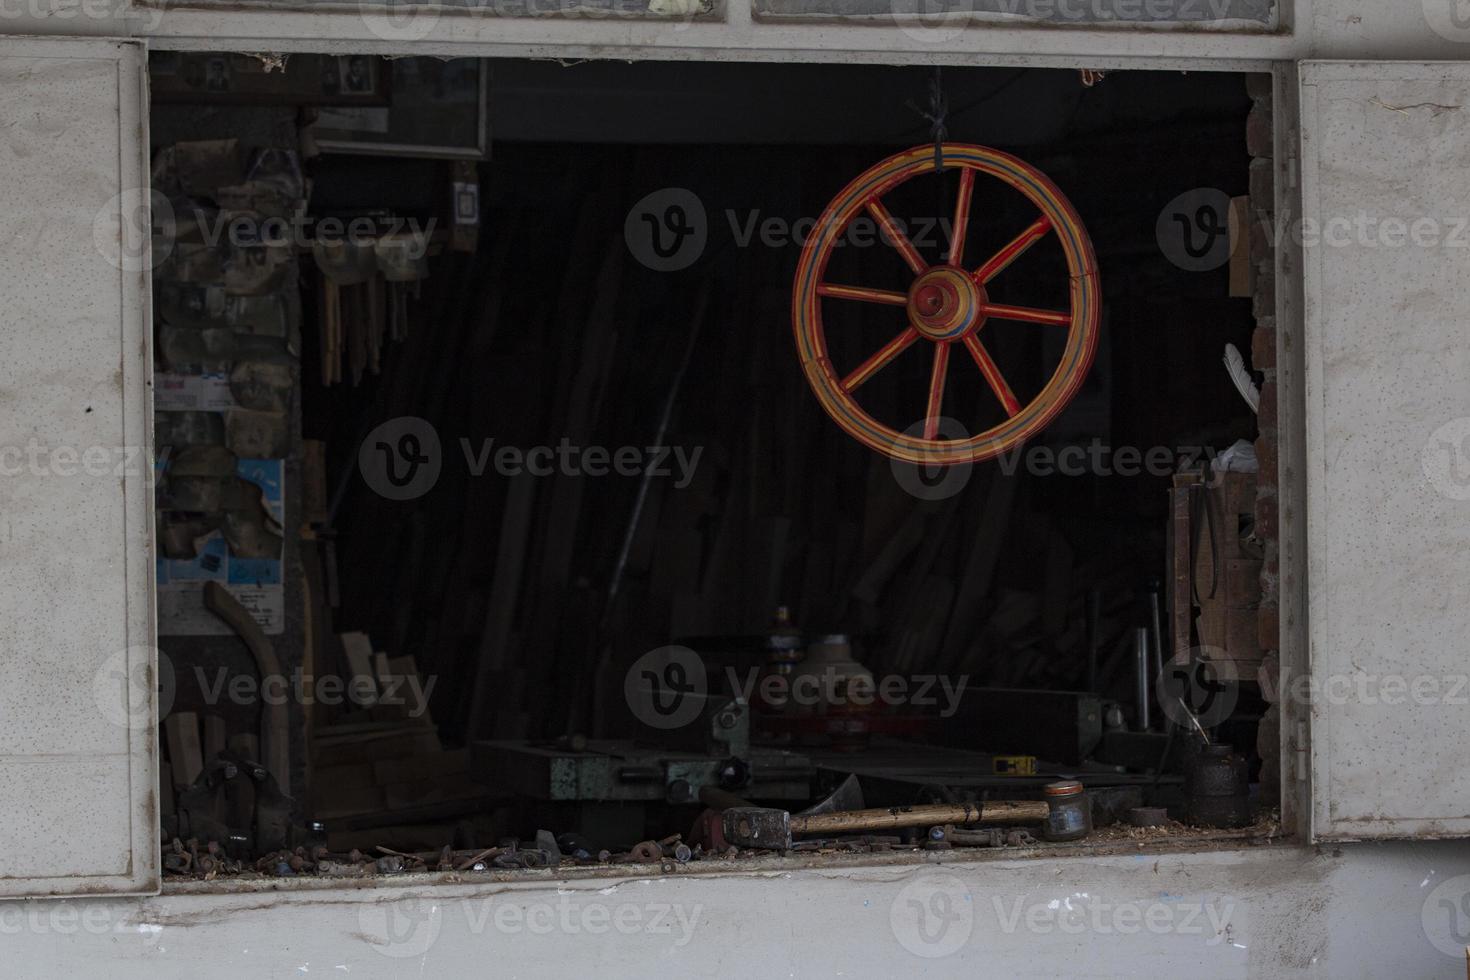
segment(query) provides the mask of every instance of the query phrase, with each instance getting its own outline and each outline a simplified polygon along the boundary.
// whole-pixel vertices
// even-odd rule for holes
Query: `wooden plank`
[[[192,784],[202,772],[204,763],[197,715],[193,712],[174,712],[166,718],[164,724],[171,768],[176,788],[182,789]]]
[[[1188,659],[1191,647],[1193,616],[1191,543],[1193,534],[1190,511],[1190,487],[1176,477],[1175,486],[1170,489],[1170,571],[1169,608],[1171,643],[1171,660],[1185,663]]]
[[[660,621],[652,625],[670,638],[698,628],[697,623],[690,620],[691,610],[697,609],[698,583],[704,545],[703,536],[695,528],[668,528],[659,530],[649,585],[651,604],[662,613]]]
[[[372,675],[380,692],[386,691],[392,680],[392,674],[387,653],[382,651],[375,651],[372,658]]]
[[[366,287],[361,284],[353,284],[342,288],[343,312],[342,323],[346,332],[346,345],[351,382],[354,387],[359,386],[368,364],[368,326],[366,312]]]
[[[352,765],[321,767],[314,767],[307,797],[312,815],[318,817],[336,816],[345,813],[363,812],[364,808],[383,808],[382,791],[374,779],[371,763],[364,762]]]
[[[877,603],[891,578],[899,566],[921,543],[928,512],[925,508],[914,506],[895,533],[888,539],[875,558],[863,572],[851,591],[853,596],[867,603]]]
[[[319,539],[308,529],[303,532],[300,549],[304,639],[302,658],[302,672],[305,684],[306,703],[303,707],[307,734],[314,731],[316,726],[332,714],[335,706],[323,705],[316,694],[316,682],[326,664],[326,652],[330,647],[330,614],[324,605],[325,593]]]
[[[1228,213],[1228,228],[1230,248],[1229,259],[1229,296],[1233,298],[1251,298],[1254,292],[1254,267],[1250,252],[1250,203],[1248,195],[1230,198]]]
[[[964,655],[976,632],[983,600],[990,594],[1004,536],[1011,523],[1011,515],[1020,482],[1018,476],[996,469],[992,473],[975,533],[969,545],[964,569],[957,589],[954,606],[942,648],[941,663],[947,666],[955,664]]]
[[[659,525],[665,494],[672,485],[672,480],[653,480],[649,485],[643,512],[629,549],[626,572],[630,574],[640,573],[649,571],[654,560],[655,547],[659,538]]]
[[[751,537],[745,546],[753,558],[748,576],[750,605],[745,611],[745,628],[753,630],[763,627],[774,619],[777,605],[783,601],[783,575],[792,528],[792,519],[781,516],[756,518]]]
[[[625,250],[619,234],[618,240],[606,243],[593,294],[593,303],[578,347],[582,355],[569,387],[563,429],[566,438],[574,445],[589,445],[617,338],[615,312]],[[563,474],[555,477],[538,578],[540,587],[558,594],[569,580],[576,549],[576,536],[586,481],[579,476]],[[545,622],[555,608],[552,596],[546,595],[551,605],[543,604]],[[577,270],[578,276],[585,276],[585,270]]]
[[[409,719],[434,728],[434,724],[429,708],[429,703],[424,697],[424,685],[412,656],[389,658],[388,665],[390,681],[397,687],[390,687],[403,702],[404,715]]]
[[[347,787],[381,783],[376,777],[376,762],[368,761],[343,765],[319,766],[315,769],[312,784],[313,793],[318,790],[333,791]]]
[[[383,788],[374,784],[337,786],[326,789],[314,789],[311,798],[313,815],[322,819],[379,812],[385,809],[385,794]]]
[[[404,824],[447,820],[460,816],[484,811],[497,804],[505,802],[502,798],[487,794],[482,797],[433,803],[396,810],[380,810],[340,818],[332,825],[346,831],[370,827],[393,827]],[[329,836],[329,846],[336,847],[331,842],[337,838],[335,830]],[[450,839],[441,839],[438,846],[448,843]]]
[[[309,524],[326,524],[329,519],[329,507],[330,499],[327,488],[326,468],[326,443],[320,440],[307,439],[302,441],[302,519]]]
[[[825,610],[830,604],[829,598],[835,586],[834,578],[833,547],[828,541],[812,540],[807,545],[801,586],[795,602],[795,615],[803,622],[819,622],[825,618]]]
[[[470,759],[469,749],[460,748],[447,750],[409,760],[389,759],[373,760],[372,767],[374,781],[382,784],[408,782],[417,777],[432,777],[447,776],[468,772]]]
[[[524,472],[511,479],[502,519],[488,606],[478,648],[478,655],[466,736],[472,739],[481,735],[493,700],[490,680],[495,671],[504,669],[510,662],[509,638],[514,622],[515,611],[521,595],[536,480],[532,474]]]
[[[405,728],[400,719],[376,720],[359,718],[354,716],[352,720],[341,722],[319,729],[314,740],[317,744],[329,744],[345,741],[359,741],[364,739],[400,733]]]
[[[313,761],[319,766],[336,766],[362,762],[370,762],[380,759],[399,759],[437,753],[442,749],[437,735],[434,731],[420,726],[413,726],[382,736],[328,745],[313,745]]]
[[[373,681],[374,675],[372,642],[366,633],[358,632],[347,632],[339,635],[349,670],[349,683],[362,684],[357,678],[365,678],[364,692],[370,689],[373,693],[366,699],[370,703],[376,696],[376,685]]]
[[[1056,525],[1048,521],[1048,526],[1042,611],[1042,630],[1048,641],[1054,645],[1068,627],[1068,613],[1071,603],[1074,553],[1069,543]]]
[[[458,800],[471,800],[485,797],[489,791],[485,786],[469,780],[468,776],[447,777],[441,776],[436,778],[415,780],[409,782],[389,784],[383,788],[386,806],[389,810],[401,810],[409,808]]]
[[[953,604],[956,590],[954,582],[948,578],[930,575],[924,593],[924,601],[918,623],[918,650],[920,657],[915,667],[923,669],[933,666],[939,655],[946,623]]]
[[[863,561],[872,562],[888,544],[914,508],[916,501],[897,484],[894,478],[891,460],[878,454],[871,454],[867,463],[864,495],[862,499],[863,517],[861,528],[861,550],[854,563]]]

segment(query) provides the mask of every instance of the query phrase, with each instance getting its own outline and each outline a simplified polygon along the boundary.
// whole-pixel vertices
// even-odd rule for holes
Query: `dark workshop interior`
[[[1011,852],[1136,839],[1264,834],[1278,801],[1274,717],[1259,676],[1275,660],[1274,363],[1257,338],[1272,303],[1270,246],[1249,233],[1269,197],[1270,89],[1245,74],[847,65],[481,61],[295,55],[274,72],[257,57],[154,53],[152,122],[162,799],[164,864],[175,877],[506,871],[910,850]],[[917,466],[862,443],[819,399],[793,336],[804,242],[821,236],[816,218],[860,173],[917,146],[922,173],[891,187],[826,249],[824,280],[880,292],[813,299],[840,387],[885,427],[936,442],[990,431],[1070,377],[1076,392],[1028,438],[978,462]],[[1090,240],[1097,274],[1079,278],[1055,223],[1013,248],[1040,212],[1018,183],[953,164],[932,172],[935,141],[999,149],[1050,178]],[[983,314],[960,342],[932,342],[923,303],[949,315],[977,283]],[[1073,357],[1079,292],[1096,285],[1091,362]],[[960,269],[958,294],[910,282],[935,266]],[[907,327],[915,339],[871,372],[859,367]],[[949,255],[960,193],[970,193],[960,258]]]

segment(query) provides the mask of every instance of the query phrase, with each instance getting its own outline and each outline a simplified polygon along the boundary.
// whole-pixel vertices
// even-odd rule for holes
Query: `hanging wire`
[[[918,113],[930,122],[930,133],[934,146],[934,164],[936,172],[943,173],[943,145],[947,138],[947,120],[948,114],[947,101],[943,90],[941,68],[936,66],[929,82],[929,106],[927,110],[920,108],[911,101],[907,103],[909,107]]]
[[[1015,71],[988,91],[947,113],[947,118],[959,117],[994,100],[1033,70],[1023,68]],[[912,139],[919,126],[909,126],[887,138],[887,142],[906,142]],[[910,99],[906,104],[910,109],[927,117],[927,113],[922,112]]]
[[[943,173],[943,145],[947,138],[947,103],[942,84],[941,68],[936,66],[930,82],[930,111],[925,114],[932,124],[931,134],[934,142],[934,152],[935,172]]]

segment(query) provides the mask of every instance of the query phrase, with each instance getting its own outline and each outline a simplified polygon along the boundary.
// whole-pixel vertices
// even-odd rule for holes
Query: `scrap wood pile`
[[[311,769],[306,813],[326,827],[326,844],[341,851],[384,841],[383,827],[394,826],[419,837],[453,836],[457,822],[490,807],[494,801],[487,788],[475,782],[468,768],[468,750],[444,748],[425,696],[433,687],[424,683],[411,656],[392,657],[374,649],[368,634],[353,632],[340,634],[340,661],[334,666],[349,687],[343,704],[328,718],[325,705],[319,705],[310,734]]]

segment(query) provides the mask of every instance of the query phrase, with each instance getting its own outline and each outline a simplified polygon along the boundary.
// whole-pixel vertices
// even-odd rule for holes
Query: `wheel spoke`
[[[965,336],[964,343],[988,383],[1002,404],[1009,417],[1014,417],[1020,410],[1020,404],[992,358],[976,334],[971,333]]]
[[[986,303],[980,305],[980,311],[990,318],[1030,322],[1062,326],[1069,326],[1072,321],[1071,313],[1065,312]]]
[[[974,177],[974,170],[966,167],[961,169],[957,201],[951,228],[951,236],[948,262],[952,265],[958,265],[962,262],[970,212]]]
[[[917,250],[897,224],[894,218],[878,198],[874,197],[867,201],[867,208],[878,223],[885,239],[895,247],[913,272],[917,275],[926,270],[927,264]]]
[[[1050,220],[1046,216],[1042,216],[994,255],[975,271],[974,278],[983,285],[1008,266],[1046,234],[1051,228]]]
[[[843,392],[851,392],[866,381],[874,374],[889,363],[918,339],[919,335],[915,328],[909,327],[892,339],[840,382]]]
[[[950,341],[941,341],[936,344],[926,413],[922,437],[927,441],[932,441],[938,433],[943,396],[946,379]]]
[[[826,283],[822,283],[817,286],[817,293],[822,296],[901,306],[906,305],[907,297],[904,293],[870,288]]]

